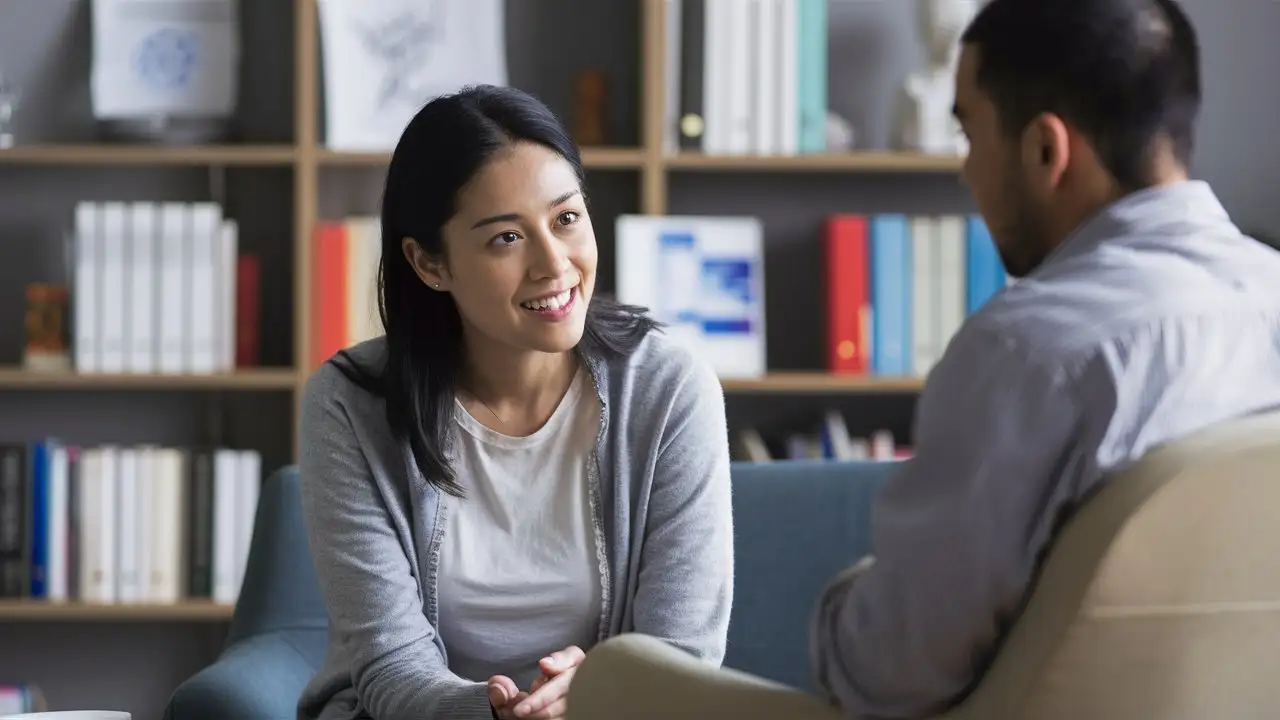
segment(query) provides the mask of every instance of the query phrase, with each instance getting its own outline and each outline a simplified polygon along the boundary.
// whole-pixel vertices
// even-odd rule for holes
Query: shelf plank
[[[960,171],[963,158],[906,153],[878,152],[859,152],[855,153],[782,156],[718,156],[695,153],[681,153],[664,157],[663,162],[667,168],[710,171],[832,172],[872,173],[877,172],[918,172],[941,173]]]
[[[854,375],[841,375],[818,372],[777,372],[758,379],[723,379],[722,385],[726,392],[752,393],[918,393],[923,387],[923,379],[910,377],[885,377]]]
[[[618,169],[639,168],[643,162],[643,153],[640,149],[611,147],[586,147],[581,149],[583,164],[590,169]],[[386,165],[390,158],[390,153],[375,153],[337,151],[326,149],[318,149],[316,155],[318,162],[323,166],[378,167]]]
[[[0,389],[11,390],[122,390],[207,390],[211,391],[254,390],[292,390],[299,386],[298,374],[293,368],[280,368],[249,370],[231,373],[176,375],[160,374],[97,374],[34,372],[16,368],[0,368]]]
[[[283,145],[154,146],[121,144],[47,145],[34,144],[0,150],[0,165],[94,166],[289,166],[295,161],[296,153],[292,146]]]
[[[215,603],[208,601],[185,601],[174,604],[92,604],[75,601],[59,602],[26,599],[10,600],[0,600],[0,622],[43,621],[73,622],[82,621],[98,621],[171,622],[180,621],[223,622],[231,619],[234,609],[232,605]]]

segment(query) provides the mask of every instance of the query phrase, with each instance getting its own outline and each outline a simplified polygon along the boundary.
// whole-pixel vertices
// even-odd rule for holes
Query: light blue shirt
[[[915,718],[938,713],[962,698],[980,676],[1029,589],[1034,570],[1060,522],[1111,473],[1160,444],[1216,422],[1280,407],[1280,253],[1240,233],[1206,183],[1191,181],[1131,194],[1088,220],[1036,270],[992,299],[962,327],[929,377],[917,405],[913,457],[890,482],[875,506],[872,532],[874,563],[862,573],[844,575],[830,585],[813,619],[813,661],[821,684],[849,717]]]

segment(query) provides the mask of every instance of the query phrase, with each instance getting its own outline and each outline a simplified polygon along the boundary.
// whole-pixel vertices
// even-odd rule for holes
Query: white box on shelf
[[[710,361],[722,379],[746,379],[762,377],[766,371],[765,287],[762,222],[758,218],[742,216],[676,216],[620,215],[616,225],[617,273],[617,296],[621,302],[644,306],[666,327],[666,332]]]

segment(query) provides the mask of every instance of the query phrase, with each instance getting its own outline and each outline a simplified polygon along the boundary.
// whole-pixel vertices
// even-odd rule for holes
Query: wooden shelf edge
[[[0,368],[0,389],[11,390],[102,389],[156,390],[292,390],[298,387],[298,372],[292,368],[249,370],[232,373],[198,374],[97,374],[36,372],[15,368]]]
[[[0,165],[92,165],[115,166],[144,165],[199,166],[235,165],[242,166],[289,166],[296,160],[296,149],[290,145],[268,145],[238,144],[195,146],[174,146],[104,143],[100,144],[76,144],[22,145],[0,150]]]
[[[234,612],[234,606],[206,601],[187,601],[171,604],[95,604],[76,601],[61,602],[39,600],[20,599],[16,600],[0,600],[0,622],[29,621],[209,621],[219,622],[230,620]]]
[[[667,168],[678,169],[714,171],[835,172],[917,172],[940,173],[959,172],[964,158],[893,152],[856,152],[786,156],[722,156],[685,153],[664,156],[663,163]]]
[[[883,377],[860,375],[843,375],[815,372],[779,372],[770,374],[758,379],[722,379],[722,386],[726,392],[751,393],[781,393],[786,392],[809,393],[917,393],[923,388],[923,379],[908,377]]]
[[[584,165],[590,169],[618,169],[639,168],[643,162],[643,150],[636,148],[614,147],[582,147],[581,152]],[[322,166],[345,167],[384,167],[390,160],[390,153],[374,152],[358,152],[338,151],[325,148],[316,148],[315,155],[318,163]]]

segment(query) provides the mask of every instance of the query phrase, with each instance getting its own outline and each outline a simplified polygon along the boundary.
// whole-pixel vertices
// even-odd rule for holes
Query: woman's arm
[[[724,658],[733,592],[734,568],[729,445],[722,385],[710,366],[692,357],[674,386],[659,443],[643,541],[634,615],[635,631],[658,637],[718,666]]]
[[[331,366],[324,366],[309,383],[302,402],[300,478],[304,514],[311,551],[330,620],[330,635],[340,639],[361,704],[378,720],[429,719],[489,720],[493,717],[485,684],[466,681],[450,672],[432,641],[435,631],[425,617],[419,588],[375,478],[358,442],[346,408],[339,398],[347,381]]]

